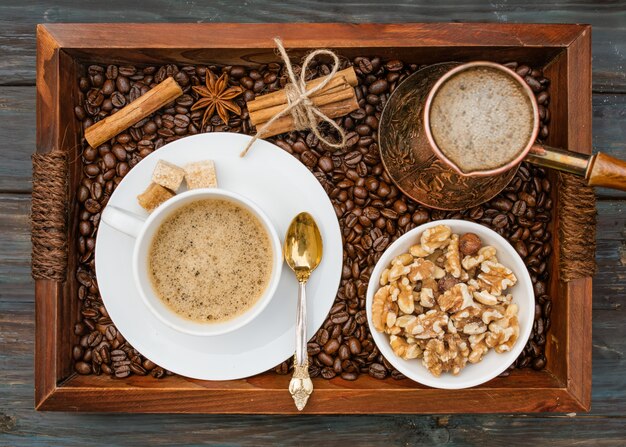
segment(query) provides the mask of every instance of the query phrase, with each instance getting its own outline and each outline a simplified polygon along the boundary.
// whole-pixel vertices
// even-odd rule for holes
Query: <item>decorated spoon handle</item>
[[[313,385],[308,372],[308,361],[306,331],[306,293],[304,281],[299,281],[299,288],[297,312],[296,325],[296,350],[294,358],[294,369],[293,376],[290,382],[289,390],[294,400],[296,407],[301,411],[305,406],[309,397],[313,391]]]
[[[296,355],[295,357],[296,365],[303,366],[308,360],[307,350],[306,329],[307,318],[306,317],[306,283],[302,281],[299,282],[297,311],[296,324]]]

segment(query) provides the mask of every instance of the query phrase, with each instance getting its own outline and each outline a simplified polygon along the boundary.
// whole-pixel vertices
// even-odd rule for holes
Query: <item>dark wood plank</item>
[[[269,0],[258,1],[247,7],[227,0],[179,5],[168,0],[149,0],[130,5],[124,0],[107,1],[107,8],[95,8],[86,3],[78,3],[68,0],[39,2],[35,5],[15,0],[4,2],[0,22],[3,39],[0,45],[0,84],[9,85],[34,84],[35,49],[34,28],[37,23],[70,22],[267,22],[299,22],[303,21],[326,22],[430,22],[437,21],[470,22],[497,22],[590,23],[594,28],[594,89],[598,91],[626,91],[626,74],[623,67],[626,61],[626,9],[623,1],[597,1],[590,5],[576,1],[549,2],[517,0],[494,4],[475,0],[426,2],[413,2],[405,1],[390,5],[385,2],[371,3],[365,2],[333,3],[331,8],[327,2],[319,0],[300,1],[285,7],[282,3]]]
[[[626,161],[626,95],[620,94],[593,94],[593,126],[592,130],[594,151],[601,151]],[[615,198],[626,199],[626,192],[603,188],[596,188],[596,192],[599,197],[608,198]]]
[[[9,192],[25,192],[31,190],[31,166],[30,157],[35,149],[35,87],[0,87],[0,130],[0,150],[2,154],[2,161],[0,165],[0,191]]]
[[[0,301],[5,302],[33,302],[34,283],[30,275],[30,222],[29,218],[30,208],[30,197],[25,195],[3,194],[0,197]]]
[[[594,279],[594,312],[598,309],[624,309],[626,305],[624,299],[626,292],[626,202],[620,201],[601,201],[597,203],[598,213],[598,225],[597,232],[598,236],[596,257],[598,266],[598,271]]]

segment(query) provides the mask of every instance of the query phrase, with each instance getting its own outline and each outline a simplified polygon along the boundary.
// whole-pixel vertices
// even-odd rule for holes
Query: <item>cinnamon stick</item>
[[[346,83],[325,91],[320,92],[324,94],[317,95],[310,98],[315,106],[319,108],[325,106],[345,100],[349,99],[355,96],[354,88]],[[286,103],[250,112],[250,119],[253,125],[266,122],[285,108],[287,105]]]
[[[335,118],[343,116],[355,110],[359,109],[359,105],[355,95],[354,95],[348,99],[346,99],[319,107],[319,109],[322,113],[330,118]],[[262,138],[266,138],[293,130],[295,125],[291,115],[286,115],[276,120],[261,136]],[[256,124],[257,130],[261,128],[264,122]]]
[[[85,130],[85,137],[90,146],[95,148],[117,135],[142,119],[146,117],[183,94],[182,89],[171,76],[114,114],[96,123]]]
[[[287,99],[284,89],[276,92],[270,93],[259,97],[247,103],[248,111],[253,112],[287,103]],[[321,95],[328,90],[341,85],[347,82],[350,86],[354,87],[358,85],[358,80],[353,67],[348,68],[340,71],[338,71],[335,75],[323,89],[313,95],[313,97]],[[314,79],[306,83],[307,91],[317,86],[327,78],[328,76]]]

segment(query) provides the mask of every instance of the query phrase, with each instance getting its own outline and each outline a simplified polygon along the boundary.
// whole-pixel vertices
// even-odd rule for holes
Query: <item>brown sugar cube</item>
[[[155,183],[151,183],[144,192],[137,197],[139,205],[147,211],[150,212],[152,211],[161,204],[175,195],[174,193],[160,185]]]
[[[212,188],[217,187],[217,180],[214,162],[211,160],[206,160],[188,164],[184,166],[185,174],[185,178],[189,189],[206,188]]]
[[[152,174],[152,182],[157,184],[172,191],[177,191],[181,184],[185,174],[185,171],[179,166],[163,160],[159,160]]]

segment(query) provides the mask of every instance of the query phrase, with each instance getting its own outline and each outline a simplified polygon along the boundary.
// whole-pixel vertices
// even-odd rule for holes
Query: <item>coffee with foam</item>
[[[148,255],[148,269],[156,296],[174,312],[183,317],[201,323],[223,322],[233,319],[249,310],[262,296],[269,284],[273,266],[273,251],[269,234],[259,219],[243,206],[226,200],[218,199],[206,199],[193,202],[178,209],[165,218],[154,237]]]
[[[524,150],[528,144],[532,135],[534,126],[534,113],[533,104],[523,87],[510,75],[493,67],[473,67],[457,73],[443,83],[433,97],[430,112],[430,129],[435,142],[441,152],[464,173],[497,169],[516,159]]]

